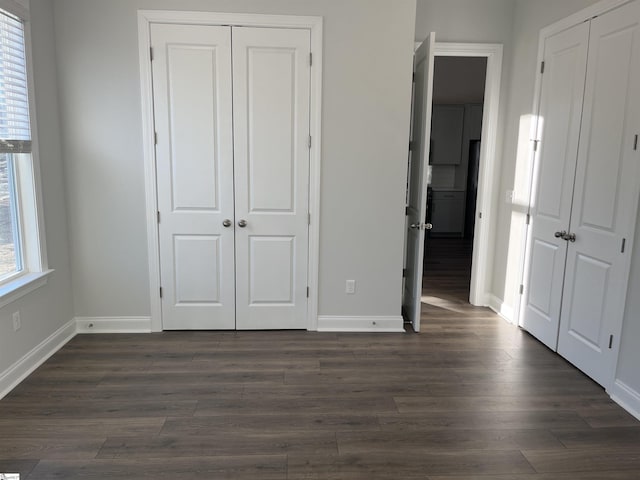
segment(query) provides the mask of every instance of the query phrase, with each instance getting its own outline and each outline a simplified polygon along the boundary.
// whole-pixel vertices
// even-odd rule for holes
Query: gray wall
[[[640,342],[640,233],[640,210],[636,227],[634,252],[632,254],[632,262],[630,278],[622,336],[622,343],[618,361],[618,368],[616,378],[623,382],[634,390],[640,395],[640,350],[638,346]]]
[[[436,32],[436,41],[450,42],[504,43],[507,47],[510,42],[512,33],[512,18],[514,7],[514,0],[417,0],[416,27],[416,41],[423,41],[430,32]]]
[[[64,173],[60,151],[60,142],[54,38],[51,4],[48,0],[31,0],[31,14],[35,86],[36,94],[34,99],[37,112],[38,133],[46,236],[48,251],[49,266],[55,270],[46,285],[27,295],[0,310],[0,374],[73,318],[67,232],[67,221],[64,192]],[[22,327],[18,332],[13,332],[11,315],[16,311],[20,311]]]
[[[504,302],[509,309],[514,309],[519,298],[519,266],[525,241],[522,235],[524,224],[523,208],[528,200],[524,194],[522,181],[526,173],[521,165],[516,165],[521,120],[532,114],[539,34],[542,28],[568,16],[596,2],[598,0],[538,0],[534,2],[527,0],[516,0],[513,21],[513,32],[512,59],[509,74],[511,88],[508,95],[508,109],[505,126],[500,189],[497,193],[499,212],[496,224],[496,252],[502,253],[495,256],[493,276],[493,292],[496,297]],[[516,204],[512,205],[504,201],[506,191],[515,189]]]
[[[323,136],[319,313],[323,315],[400,315],[402,271],[405,184],[409,128],[412,58],[416,4],[414,0],[272,0],[56,0],[54,4],[65,165],[67,182],[75,314],[79,316],[149,316],[149,299],[141,125],[137,25],[137,9],[171,9],[310,15],[324,16]],[[344,295],[345,279],[356,279],[358,284],[356,296]]]
[[[496,172],[500,172],[502,159],[502,145],[500,137],[505,127],[510,79],[512,48],[512,24],[515,4],[514,0],[418,0],[416,19],[416,41],[423,41],[431,31],[436,32],[436,42],[485,43],[497,43],[503,45],[503,64],[498,122],[498,142],[496,148]],[[497,223],[497,216],[493,216],[489,228],[490,236],[488,244],[494,246]],[[488,256],[489,271],[481,272],[491,285],[494,251],[489,251]],[[492,211],[497,211],[499,195],[497,187],[492,200]]]
[[[521,117],[531,113],[533,102],[539,31],[544,27],[570,15],[597,2],[593,0],[538,0],[534,2],[527,0],[517,0],[514,19],[513,63],[510,75],[512,88],[509,97],[509,110],[505,135],[504,158],[502,172],[502,192],[513,187],[516,177],[516,161],[518,125]],[[622,342],[618,365],[617,378],[636,391],[640,393],[640,351],[637,346],[640,334],[640,246],[640,211],[633,255],[623,329]],[[517,284],[510,280],[509,263],[512,259],[505,255],[496,256],[493,289],[495,294],[512,307],[518,299]],[[509,231],[513,226],[513,208],[502,202],[498,224],[496,251],[502,252],[513,251],[514,246],[510,239]]]

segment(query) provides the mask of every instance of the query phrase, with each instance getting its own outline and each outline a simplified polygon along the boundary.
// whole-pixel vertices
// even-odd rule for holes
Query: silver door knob
[[[420,224],[411,224],[410,227],[412,229],[420,229]]]
[[[431,230],[433,229],[433,225],[430,223],[426,223],[425,225],[425,229],[427,230]]]
[[[573,243],[576,242],[576,237],[575,233],[570,233],[572,234],[566,234],[564,237],[564,239],[568,241]]]
[[[565,231],[558,231],[560,232],[555,232],[554,236],[556,237],[554,238],[560,238],[565,239],[565,237],[567,234],[567,232]]]
[[[247,225],[247,221],[243,219],[239,221],[238,222],[238,226],[242,228],[245,228]]]
[[[225,219],[222,223],[225,228],[227,228],[231,226],[232,224],[231,220],[227,219]]]

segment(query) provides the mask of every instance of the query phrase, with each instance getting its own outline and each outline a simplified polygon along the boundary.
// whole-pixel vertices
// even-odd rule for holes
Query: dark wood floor
[[[611,401],[603,390],[539,343],[485,309],[473,308],[455,297],[454,279],[441,279],[442,296],[434,286],[426,289],[423,334],[323,334],[299,332],[180,332],[146,335],[79,335],[0,403],[0,472],[21,472],[23,479],[189,479],[272,480],[277,479],[430,480],[501,480],[640,479],[640,423]]]

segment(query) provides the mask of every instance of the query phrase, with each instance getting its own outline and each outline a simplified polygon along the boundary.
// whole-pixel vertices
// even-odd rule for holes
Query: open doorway
[[[431,174],[429,179],[426,222],[434,225],[425,238],[423,297],[463,303],[469,303],[481,149],[482,144],[483,120],[487,73],[487,57],[446,56],[436,55],[434,59],[433,102],[431,132],[431,145],[429,162]]]
[[[489,306],[491,298],[490,290],[491,268],[493,257],[491,228],[495,209],[492,200],[497,181],[496,176],[496,158],[500,88],[502,72],[502,44],[477,44],[437,43],[433,31],[428,38],[417,46],[414,63],[414,92],[412,104],[412,133],[408,166],[406,219],[405,226],[405,244],[403,300],[403,316],[416,332],[420,332],[422,304],[429,299],[423,295],[425,239],[425,232],[436,226],[427,219],[428,187],[434,180],[428,166],[430,162],[434,66],[436,57],[469,57],[483,59],[485,75],[483,104],[480,112],[480,141],[473,144],[469,141],[467,155],[479,150],[477,166],[477,194],[469,199],[476,199],[476,206],[467,208],[466,183],[456,179],[454,170],[453,180],[449,179],[449,185],[464,185],[462,194],[446,199],[463,203],[459,238],[464,239],[465,223],[473,223],[472,257],[468,296],[465,302],[475,306]],[[441,219],[433,218],[433,210],[428,218],[434,222],[443,223],[451,220],[451,215],[440,215]],[[435,174],[441,176],[442,184],[451,171],[446,169]],[[465,180],[476,177],[476,173],[467,171],[464,176]],[[468,79],[459,76],[460,83],[465,83]],[[436,233],[447,227],[437,226]],[[460,162],[462,162],[462,146],[460,146]],[[465,213],[468,209],[470,215],[467,221]],[[461,129],[464,134],[464,115]],[[426,249],[432,248],[429,241]]]

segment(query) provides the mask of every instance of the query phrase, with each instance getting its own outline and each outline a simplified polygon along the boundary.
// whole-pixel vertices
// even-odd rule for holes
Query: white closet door
[[[158,141],[156,149],[158,200],[160,216],[159,228],[163,329],[233,329],[235,325],[234,294],[234,223],[227,229],[222,224],[227,218],[233,222],[233,144],[232,136],[231,31],[230,27],[155,24],[151,30],[151,40],[154,51],[153,74],[155,118]]]
[[[556,237],[556,233],[569,230],[576,162],[580,132],[589,32],[589,23],[584,23],[546,39],[544,53],[545,69],[542,86],[538,131],[538,137],[541,141],[536,166],[536,182],[532,204],[532,228],[528,244],[529,260],[525,280],[523,303],[522,327],[554,351],[557,346],[567,242],[561,238]]]
[[[307,329],[307,316],[308,213],[310,90],[310,32],[306,30],[259,28],[233,28],[233,87],[236,223],[236,329]]]
[[[606,386],[612,377],[617,354],[627,288],[629,258],[637,211],[640,154],[634,147],[634,138],[640,131],[639,103],[640,93],[640,2],[636,1],[592,20],[583,122],[580,145],[570,233],[576,234],[576,242],[569,245],[558,352],[599,383]],[[626,238],[626,250],[622,252],[622,240]]]

